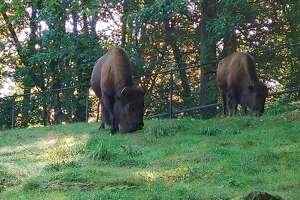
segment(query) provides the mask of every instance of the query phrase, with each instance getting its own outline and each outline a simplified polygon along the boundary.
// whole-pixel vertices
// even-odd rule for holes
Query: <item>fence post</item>
[[[15,110],[15,98],[13,95],[12,99],[12,103],[11,116],[11,126],[12,130],[14,127],[14,123],[15,117],[14,118],[15,112],[14,114]]]
[[[88,104],[89,92],[86,92],[86,97],[85,106],[86,110],[85,108],[86,118],[86,122],[88,122],[89,113],[88,112],[88,107],[89,105]]]
[[[169,86],[170,84],[169,88],[170,86],[169,91],[169,118],[172,118],[173,116],[173,104],[172,106],[173,102],[172,104],[173,98],[173,71],[171,71],[170,74],[170,81]]]

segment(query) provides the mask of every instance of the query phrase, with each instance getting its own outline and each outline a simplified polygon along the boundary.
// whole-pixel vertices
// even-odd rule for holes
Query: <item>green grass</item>
[[[111,136],[108,130],[97,131],[99,124],[94,123],[90,124],[80,123],[76,124],[38,128],[9,130],[0,132],[0,199],[90,199],[117,200],[121,199],[140,200],[200,200],[223,199],[240,199],[253,191],[263,191],[292,200],[300,198],[300,106],[295,104],[286,106],[275,106],[268,109],[265,115],[259,118],[251,116],[238,116],[231,118],[225,118],[221,117],[208,120],[198,120],[189,118],[177,120],[152,120],[146,121],[144,129],[133,134],[119,134]]]

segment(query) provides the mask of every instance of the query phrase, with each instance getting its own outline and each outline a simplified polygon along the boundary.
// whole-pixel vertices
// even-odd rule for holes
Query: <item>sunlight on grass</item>
[[[182,180],[188,177],[191,170],[186,166],[182,165],[178,165],[175,169],[169,170],[163,171],[165,172],[160,173],[160,177],[164,179],[164,181],[168,182],[170,182],[168,183]]]
[[[63,162],[69,162],[77,160],[80,158],[79,155],[74,153],[73,150],[86,142],[88,138],[88,135],[82,135],[81,137],[67,136],[63,136],[55,137],[49,140],[42,141],[37,145],[40,146],[46,146],[45,150],[37,159],[48,164],[55,164]]]
[[[142,177],[146,180],[145,181],[149,182],[153,182],[154,181],[158,178],[159,178],[159,174],[156,174],[158,173],[151,171],[144,170],[136,172],[137,175]]]
[[[251,116],[237,116],[230,118],[217,118],[206,120],[187,119],[173,120],[153,120],[145,121],[145,128],[134,134],[122,134],[110,135],[107,130],[98,130],[98,124],[87,124],[81,123],[69,125],[35,129],[25,129],[3,133],[0,151],[0,199],[101,199],[114,200],[125,199],[138,200],[142,199],[157,200],[212,199],[240,199],[255,190],[267,191],[273,194],[279,195],[288,200],[298,199],[300,171],[298,165],[300,161],[299,153],[300,135],[300,115],[299,108],[294,106],[273,107],[269,113],[259,118]],[[1,181],[1,177],[5,177],[5,181]]]
[[[47,165],[52,163],[65,162],[69,162],[79,159],[78,155],[74,154],[73,150],[86,142],[88,138],[88,135],[74,136],[69,136],[57,135],[51,132],[47,136],[36,141],[30,144],[22,145],[24,144],[19,143],[19,145],[14,147],[10,146],[2,147],[0,150],[0,166],[5,167],[8,171],[21,177],[33,176],[38,175],[43,167]]]

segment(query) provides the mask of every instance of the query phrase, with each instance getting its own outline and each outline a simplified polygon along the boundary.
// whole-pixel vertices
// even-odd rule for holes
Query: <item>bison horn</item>
[[[127,88],[125,86],[121,91],[121,93],[119,94],[124,95],[126,92]]]

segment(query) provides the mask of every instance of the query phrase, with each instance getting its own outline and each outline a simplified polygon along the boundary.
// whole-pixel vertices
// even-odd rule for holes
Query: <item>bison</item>
[[[142,128],[143,127],[144,103],[144,90],[139,86],[134,84],[131,68],[132,66],[130,61],[127,55],[123,49],[118,47],[113,47],[104,55],[98,59],[93,69],[91,77],[91,86],[101,103],[101,111],[102,123],[101,128],[105,124],[111,127],[111,133],[115,133],[116,131],[127,132],[132,132]]]
[[[268,90],[265,84],[259,80],[256,73],[255,64],[254,58],[250,54],[246,53],[233,53],[219,62],[217,70],[217,83],[221,93],[223,102],[223,111],[225,116],[228,111],[229,115],[236,113],[238,104],[240,104],[244,113],[247,114],[247,108],[256,113],[260,115],[264,112],[265,101],[268,94]]]

